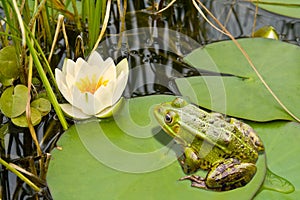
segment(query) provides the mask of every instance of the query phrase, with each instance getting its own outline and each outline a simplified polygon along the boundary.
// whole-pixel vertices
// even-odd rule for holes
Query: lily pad
[[[269,11],[272,12],[286,16],[290,17],[299,18],[300,18],[300,1],[298,0],[256,0],[258,1],[253,1],[253,4],[258,4],[259,7]]]
[[[251,125],[259,134],[266,148],[266,154],[268,163],[268,167],[277,175],[281,176],[289,181],[295,187],[295,191],[291,193],[287,194],[276,192],[269,190],[263,190],[254,198],[258,200],[268,199],[283,200],[294,199],[298,199],[300,195],[300,177],[298,173],[298,169],[300,168],[300,159],[299,155],[300,149],[299,143],[300,137],[300,124],[295,122],[271,122],[269,123],[251,123]],[[284,185],[281,187],[285,187]]]
[[[50,101],[44,98],[39,98],[31,102],[31,107],[36,108],[39,112],[40,110],[41,116],[44,116],[48,114],[51,110],[51,105]]]
[[[258,78],[240,51],[231,40],[212,44],[194,51],[185,57],[185,61],[194,67],[216,72],[230,74],[234,76],[208,76],[184,78],[180,78],[175,80],[180,91],[183,96],[189,97],[191,101],[206,108],[240,118],[244,118],[256,121],[268,121],[278,119],[292,120],[292,119],[278,104]],[[296,116],[300,117],[300,109],[299,105],[300,97],[300,84],[299,80],[300,72],[300,48],[297,46],[274,40],[258,38],[253,39],[242,39],[238,40],[241,46],[245,49],[258,71],[273,91],[288,109],[293,112]]]
[[[31,107],[31,121],[33,125],[34,126],[40,123],[41,121],[42,116],[41,115],[40,111],[35,108]],[[26,117],[26,113],[23,113],[23,114],[15,118],[13,118],[11,119],[14,124],[20,127],[28,127],[27,119]]]
[[[27,101],[27,92],[28,90],[26,86],[22,85],[16,85],[18,86],[14,87],[13,86],[6,89],[1,96],[0,101],[1,112],[6,116],[10,118],[14,118],[19,116],[23,113],[25,112]]]
[[[251,199],[259,189],[264,179],[266,170],[265,155],[260,155],[257,164],[258,170],[253,180],[244,187],[225,192],[216,192],[203,190],[191,187],[189,181],[177,181],[184,175],[178,162],[175,155],[176,147],[173,140],[161,130],[154,118],[152,112],[153,105],[163,102],[173,100],[173,96],[158,95],[137,98],[126,100],[123,106],[113,120],[92,121],[80,123],[73,126],[62,136],[58,143],[62,150],[52,150],[53,158],[50,163],[47,179],[53,199],[134,199],[199,199],[199,197],[206,199]]]
[[[15,47],[11,46],[7,46],[0,50],[0,66],[1,64],[0,73],[0,80],[4,85],[8,85],[5,83],[11,83],[13,82],[8,80],[13,80],[17,78],[19,75],[19,68],[17,58],[18,60],[17,55],[15,49]]]

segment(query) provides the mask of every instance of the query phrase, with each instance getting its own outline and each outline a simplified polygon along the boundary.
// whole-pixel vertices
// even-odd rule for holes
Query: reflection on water
[[[127,57],[132,68],[136,68],[131,74],[129,80],[129,86],[125,91],[125,97],[132,97],[153,94],[172,94],[179,95],[178,91],[173,81],[177,77],[183,77],[192,76],[203,74],[214,75],[207,72],[198,70],[182,62],[182,56],[186,55],[196,48],[210,43],[229,39],[228,37],[220,33],[210,26],[197,11],[190,1],[177,0],[175,4],[160,14],[154,15],[153,1],[129,1],[128,4],[125,25],[126,29],[123,34],[117,34],[121,27],[116,5],[114,7],[110,24],[107,31],[108,35],[101,44],[98,49],[102,55],[112,57],[119,60],[123,57]],[[278,15],[259,9],[257,15],[255,6],[249,3],[240,1],[236,2],[231,0],[225,1],[210,0],[204,2],[207,7],[227,28],[235,38],[251,37],[252,32],[263,26],[269,25],[274,27],[278,33],[281,40],[300,45],[300,20],[298,20]]]

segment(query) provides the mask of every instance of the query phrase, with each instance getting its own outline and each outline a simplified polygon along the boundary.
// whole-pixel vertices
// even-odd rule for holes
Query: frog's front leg
[[[234,189],[246,185],[252,178],[256,172],[256,166],[252,163],[241,163],[238,159],[230,158],[223,161],[217,163],[212,166],[205,179],[201,177],[194,175],[185,176],[179,180],[191,180],[193,187],[196,187],[210,190],[223,191]]]
[[[184,150],[183,154],[178,158],[178,160],[185,174],[190,174],[196,172],[199,168],[201,160],[200,159],[194,150],[195,149],[193,149],[189,147],[186,147],[182,150]]]

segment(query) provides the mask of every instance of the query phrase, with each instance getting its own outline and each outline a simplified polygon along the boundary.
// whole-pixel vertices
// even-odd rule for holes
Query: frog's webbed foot
[[[199,177],[201,176],[193,175],[187,175],[189,176],[185,176],[179,179],[180,181],[185,180],[190,180],[191,182],[191,186],[194,187],[205,189],[208,189],[206,184],[205,182],[205,178]]]

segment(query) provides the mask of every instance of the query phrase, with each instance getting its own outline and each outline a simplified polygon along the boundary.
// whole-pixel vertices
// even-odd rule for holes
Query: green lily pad
[[[154,105],[162,102],[173,100],[173,96],[158,95],[137,98],[126,100],[123,106],[118,113],[114,116],[114,120],[108,120],[83,122],[75,125],[65,132],[58,143],[62,150],[52,150],[53,158],[50,163],[47,177],[47,181],[54,199],[134,199],[199,199],[200,197],[204,199],[251,199],[259,189],[264,179],[266,171],[265,154],[260,155],[257,164],[258,170],[253,180],[244,187],[225,192],[216,192],[203,190],[191,187],[189,181],[177,181],[184,175],[179,164],[176,159],[175,151],[176,147],[170,137],[161,130],[152,113],[152,109]]]
[[[175,80],[182,95],[189,98],[193,102],[206,108],[240,118],[244,118],[256,121],[268,121],[278,119],[292,120],[292,119],[278,104],[258,78],[242,54],[232,41],[225,41],[212,44],[194,51],[185,57],[185,61],[194,67],[216,72],[230,74],[235,76],[208,76],[184,78],[180,78]],[[300,117],[300,109],[299,105],[300,99],[300,84],[299,80],[300,72],[300,48],[297,46],[274,40],[258,38],[253,39],[243,39],[237,40],[246,51],[252,60],[258,71],[273,91],[288,109],[293,112],[296,116]]]
[[[44,116],[48,114],[51,110],[51,105],[50,101],[44,98],[39,98],[31,102],[31,107],[36,108],[39,112],[40,110],[41,116]]]
[[[22,85],[16,85],[18,86],[14,87],[13,86],[6,89],[1,96],[0,101],[1,112],[6,116],[10,118],[14,118],[21,115],[21,114],[25,112],[27,101],[27,92],[28,90],[26,86]]]
[[[269,190],[262,190],[254,199],[261,200],[266,199],[283,200],[298,199],[300,195],[300,177],[298,173],[298,169],[300,168],[300,156],[299,158],[300,147],[299,143],[300,137],[300,124],[295,122],[271,122],[269,123],[251,123],[251,125],[259,134],[266,148],[266,152],[268,164],[268,167],[277,175],[281,176],[286,179],[295,187],[295,191],[291,193],[287,194],[282,193]],[[287,187],[283,185],[282,187]]]
[[[18,60],[17,55],[15,49],[15,47],[11,46],[7,46],[0,50],[0,67],[1,65],[0,72],[0,79],[4,85],[8,85],[5,83],[11,83],[7,80],[12,80],[16,79],[19,75],[19,68],[17,58]]]
[[[298,0],[257,0],[259,1],[254,1],[253,4],[258,4],[259,7],[269,11],[272,12],[286,16],[290,17],[299,18],[300,18],[300,1]]]
[[[31,107],[31,121],[33,125],[34,126],[40,123],[41,121],[42,116],[41,115],[40,111],[35,108]],[[27,119],[26,117],[26,113],[23,113],[23,114],[15,118],[13,118],[11,119],[14,124],[20,127],[28,127]]]

